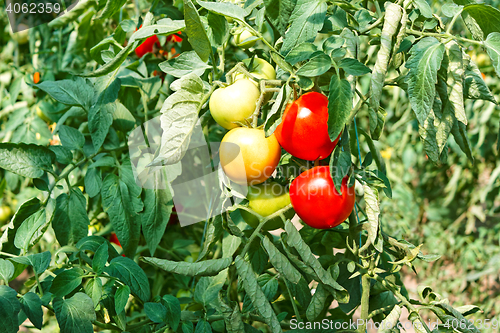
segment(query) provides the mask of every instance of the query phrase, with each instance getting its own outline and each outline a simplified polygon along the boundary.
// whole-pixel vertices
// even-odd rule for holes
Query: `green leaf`
[[[14,240],[14,244],[19,250],[20,248],[22,254],[26,253],[30,247],[34,245],[39,241],[50,224],[50,219],[48,222],[46,219],[46,214],[45,209],[40,210],[23,221],[16,233]]]
[[[223,231],[222,218],[221,214],[214,217],[208,220],[206,228],[205,238],[203,242],[203,246],[197,260],[198,261],[202,260],[209,251],[211,247],[219,238]]]
[[[465,70],[464,85],[464,97],[471,99],[480,99],[488,101],[497,104],[497,103],[492,93],[489,88],[486,84],[484,80],[480,71],[475,63],[468,58],[469,62]]]
[[[239,20],[240,21],[244,21],[244,18],[250,14],[247,11],[241,7],[235,4],[227,2],[215,2],[199,1],[196,2],[202,7],[206,9],[211,12],[228,17]]]
[[[118,287],[114,296],[115,304],[115,311],[118,315],[119,314],[123,311],[124,311],[126,304],[127,304],[130,293],[130,289],[128,285],[123,285],[119,287]]]
[[[101,172],[99,169],[95,168],[89,168],[86,173],[85,176],[84,180],[85,190],[89,197],[93,198],[99,194],[101,190],[102,186],[102,181]]]
[[[52,226],[55,232],[57,240],[62,246],[70,244],[76,244],[81,239],[88,235],[88,227],[90,223],[87,212],[86,205],[86,200],[79,188],[71,188],[68,195],[64,192],[56,198],[56,206],[52,222]]]
[[[278,281],[277,276],[273,276],[269,274],[265,273],[265,274],[260,275],[257,279],[259,285],[264,293],[266,297],[270,302],[273,301],[278,291],[279,285]]]
[[[198,76],[202,76],[206,69],[212,67],[205,62],[203,62],[195,51],[182,52],[178,57],[166,61],[159,64],[160,69],[164,72],[178,78],[182,77],[191,73],[193,73]]]
[[[58,126],[58,131],[60,138],[61,142],[63,146],[73,150],[76,149],[81,149],[85,143],[85,139],[82,133],[76,129],[65,125],[60,125],[62,126]]]
[[[167,322],[171,328],[175,331],[178,327],[180,322],[181,316],[181,308],[179,300],[175,297],[167,294],[162,297],[161,302],[166,309],[166,316]]]
[[[31,322],[36,328],[40,330],[42,329],[43,319],[42,303],[39,296],[32,292],[28,292],[19,299],[22,311],[24,312]]]
[[[216,47],[222,46],[229,38],[230,34],[229,35],[230,30],[229,25],[225,17],[220,15],[215,14],[211,12],[207,15],[208,27],[207,33],[212,45]]]
[[[278,94],[274,103],[268,113],[264,127],[266,138],[273,134],[276,128],[278,127],[282,120],[282,115],[287,105],[292,93],[292,88],[288,85],[281,88]]]
[[[264,0],[265,10],[265,14],[267,17],[276,28],[282,36],[285,35],[286,30],[289,24],[289,20],[292,13],[296,4],[297,0]]]
[[[315,292],[312,297],[311,301],[308,306],[306,312],[306,316],[309,321],[313,322],[322,312],[325,306],[326,301],[328,296],[328,292],[320,282],[316,288]]]
[[[309,0],[298,0],[291,15],[289,20],[291,24],[284,37],[281,50],[281,54],[286,55],[297,45],[306,42],[313,42],[317,35],[318,31],[322,29],[326,15],[327,5],[324,1],[316,0],[311,1]]]
[[[188,37],[189,42],[200,58],[203,62],[207,62],[209,58],[212,53],[212,49],[204,26],[200,19],[198,12],[191,0],[183,0],[184,4],[184,15],[186,27],[186,33]]]
[[[254,308],[269,326],[272,332],[282,332],[281,327],[274,311],[258,283],[254,273],[249,263],[239,256],[237,256],[235,260],[235,265],[245,292],[249,297]]]
[[[330,288],[332,293],[335,297],[336,291],[345,291],[345,289],[335,281],[331,275],[323,268],[321,264],[312,252],[309,246],[304,242],[299,233],[291,221],[288,220],[285,224],[285,229],[288,235],[287,241],[288,245],[294,248],[299,254],[305,264],[313,269],[315,275],[317,276],[318,280]]]
[[[106,242],[103,242],[103,243],[96,251],[92,260],[92,267],[93,271],[99,274],[103,272],[104,268],[109,256],[108,251],[108,246]],[[119,313],[118,310],[117,313]]]
[[[419,9],[421,14],[425,17],[428,18],[432,18],[432,10],[430,6],[427,2],[426,0],[415,0],[414,2],[415,6]]]
[[[212,333],[212,329],[210,323],[203,319],[197,322],[196,327],[195,333]]]
[[[144,302],[148,301],[150,297],[150,287],[148,279],[145,273],[138,264],[129,258],[125,257],[115,257],[105,269],[105,272],[112,276],[117,278],[130,287],[131,291]]]
[[[472,149],[471,144],[467,135],[466,128],[466,127],[463,123],[459,122],[455,119],[454,122],[451,132],[453,135],[455,140],[461,149],[466,155],[471,162],[472,163],[474,163],[474,158],[472,154]]]
[[[52,171],[52,164],[55,160],[55,154],[50,150],[48,148],[32,144],[27,145],[23,143],[16,144],[8,143],[0,143],[0,168],[4,169],[22,176],[30,178],[40,178],[44,175],[46,171]]]
[[[465,111],[464,103],[463,80],[464,72],[463,53],[460,47],[457,43],[452,41],[446,44],[446,49],[449,60],[447,77],[448,75],[447,84],[450,90],[448,98],[457,120],[467,125],[467,117]]]
[[[18,316],[21,309],[20,303],[17,298],[17,292],[13,289],[7,286],[0,285],[0,318],[2,318],[2,324],[0,328],[0,332],[5,333],[17,333],[19,329]]]
[[[85,293],[91,297],[93,302],[94,308],[98,305],[101,299],[102,295],[102,282],[100,278],[99,277],[95,277],[95,278],[89,280],[85,286],[84,287]]]
[[[366,211],[368,222],[368,229],[367,227],[368,235],[368,241],[378,250],[376,251],[382,252],[383,248],[379,247],[380,243],[376,242],[377,237],[379,232],[379,217],[380,213],[379,202],[379,194],[377,189],[364,184],[363,186],[364,194],[364,199],[366,203]]]
[[[127,1],[128,0],[107,0],[104,8],[100,15],[93,19],[101,19],[110,18],[114,14],[120,10]]]
[[[165,18],[158,20],[157,24],[145,25],[134,33],[130,38],[129,43],[133,42],[137,40],[143,40],[150,37],[154,35],[170,35],[184,30],[186,26],[184,20],[173,20],[169,18]]]
[[[308,43],[306,42],[297,45],[286,55],[285,60],[292,65],[294,65],[302,61],[304,61],[310,59],[311,55],[317,51],[317,47],[312,43]]]
[[[423,126],[427,118],[434,103],[436,92],[435,85],[437,81],[437,72],[440,67],[444,54],[445,46],[433,37],[425,37],[412,47],[410,51],[411,55],[405,66],[410,70],[405,81],[408,85],[408,93],[412,107],[421,126]]]
[[[401,308],[399,305],[395,305],[393,309],[391,311],[384,319],[381,323],[380,327],[381,327],[378,332],[383,333],[390,333],[392,328],[397,324],[400,318],[401,314]]]
[[[330,89],[328,99],[328,110],[329,114],[328,121],[328,128],[330,139],[332,142],[337,139],[343,129],[352,109],[353,98],[350,84],[346,79],[342,79],[337,75],[332,75],[330,82]]]
[[[92,299],[84,293],[77,293],[69,299],[63,299],[57,296],[53,301],[53,306],[56,317],[61,333],[92,333],[93,329],[92,322],[96,320],[96,316],[93,305]]]
[[[121,103],[118,101],[112,115],[113,119],[113,124],[116,129],[121,131],[125,133],[133,129],[136,123],[136,120],[130,111]]]
[[[232,262],[232,258],[226,258],[207,260],[199,262],[194,263],[184,262],[178,262],[162,259],[151,257],[144,257],[143,260],[144,261],[168,272],[182,275],[191,276],[212,276],[216,275],[221,271],[228,267]]]
[[[339,67],[343,69],[346,73],[348,75],[359,76],[364,75],[371,72],[370,68],[366,66],[360,62],[356,59],[352,58],[343,58],[338,64]]]
[[[116,103],[110,103],[103,105],[97,103],[90,108],[88,116],[88,128],[91,135],[94,151],[98,152],[98,150],[102,145],[106,137],[113,122],[113,113],[117,106]]]
[[[123,62],[127,59],[128,55],[136,49],[140,41],[136,41],[134,42],[130,42],[127,46],[120,50],[120,52],[110,61],[105,64],[94,71],[86,74],[81,74],[81,76],[86,77],[98,77],[106,75],[114,71],[120,67]],[[62,81],[57,81],[60,82]]]
[[[14,265],[9,261],[4,259],[0,259],[0,277],[4,280],[6,285],[8,285],[9,281],[13,276],[15,271]]]
[[[15,237],[18,230],[21,225],[27,218],[35,213],[41,207],[39,198],[34,197],[22,203],[19,207],[17,211],[5,230],[0,239],[0,250],[5,251],[11,251],[14,244]]]
[[[166,321],[166,317],[167,311],[164,305],[159,303],[156,303],[149,302],[145,303],[144,308],[145,313],[149,319],[155,323],[162,323]]]
[[[321,52],[315,56],[305,64],[297,70],[297,74],[308,77],[312,77],[319,76],[323,74],[328,71],[331,67],[331,58],[327,55]]]
[[[43,82],[34,86],[48,93],[51,97],[63,104],[71,106],[79,106],[87,110],[88,110],[92,102],[94,94],[94,91],[91,85],[84,79],[78,76],[75,80],[42,81]]]
[[[50,291],[54,296],[59,297],[64,297],[72,292],[81,285],[82,281],[82,276],[84,275],[84,271],[77,267],[65,271],[59,274],[54,278]]]
[[[500,78],[500,33],[498,32],[494,32],[490,34],[489,34],[486,39],[484,43],[485,48],[486,47],[488,55],[490,56],[492,63],[496,73]]]
[[[49,149],[55,154],[57,162],[61,163],[66,165],[71,163],[73,159],[73,154],[71,150],[65,147],[61,146],[50,146]]]
[[[231,258],[238,249],[238,248],[242,242],[241,238],[230,234],[226,234],[223,239],[222,242],[222,257],[227,258]]]
[[[262,243],[264,247],[269,255],[269,259],[271,263],[279,273],[283,275],[286,279],[295,284],[299,282],[301,275],[293,265],[289,261],[274,245],[266,236]]]
[[[500,12],[498,9],[486,4],[470,4],[465,6],[462,12],[462,17],[467,27],[471,32],[476,39],[482,40],[491,33],[496,32],[500,32]]]
[[[349,132],[346,128],[343,133],[340,143],[336,148],[334,154],[330,157],[330,161],[329,165],[330,169],[330,173],[334,183],[334,185],[338,193],[341,193],[341,185],[344,178],[349,172],[352,166],[351,154],[349,142]]]
[[[140,235],[140,216],[138,215],[134,206],[130,204],[133,199],[127,184],[114,174],[109,174],[105,179],[103,183],[101,192],[104,210],[109,216],[114,229],[126,255],[131,255],[135,254]]]
[[[145,208],[142,217],[142,229],[150,254],[153,255],[164,234],[172,212],[173,205],[172,196],[168,187],[165,189],[144,189],[145,195],[144,204]],[[154,177],[158,177],[158,173],[155,173]]]
[[[28,265],[33,267],[34,272],[38,275],[42,274],[49,267],[51,259],[51,254],[50,250],[45,252],[39,253],[27,256],[22,256],[11,258],[12,261],[25,265]]]
[[[172,83],[171,88],[173,87],[176,92],[169,96],[164,103],[161,110],[161,126],[163,130],[160,153],[153,163],[161,162],[167,165],[175,164],[181,160],[185,154],[189,145],[190,139],[198,120],[198,113],[202,106],[203,96],[203,81],[193,73],[191,73]]]
[[[228,270],[224,269],[215,276],[211,277],[202,277],[198,282],[195,289],[194,296],[195,301],[207,307],[212,302],[217,299],[219,291],[221,290],[224,285],[227,278]]]

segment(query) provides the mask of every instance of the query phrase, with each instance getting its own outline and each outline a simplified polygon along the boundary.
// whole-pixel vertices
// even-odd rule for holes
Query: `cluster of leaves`
[[[423,254],[418,247],[381,229],[381,221],[387,221],[394,233],[398,232],[381,213],[379,190],[399,205],[408,206],[400,191],[393,191],[389,179],[397,182],[398,177],[390,173],[376,141],[392,128],[386,142],[397,141],[405,132],[387,121],[400,111],[400,105],[389,107],[386,86],[397,86],[409,111],[399,118],[413,123],[404,131],[414,138],[420,137],[419,153],[436,163],[447,163],[448,154],[459,164],[458,148],[473,162],[475,150],[467,134],[468,114],[464,99],[495,101],[475,62],[464,52],[469,45],[485,48],[495,72],[500,75],[500,27],[496,24],[499,11],[490,6],[469,2],[444,4],[438,17],[426,1],[416,1],[357,4],[345,2],[263,0],[238,3],[198,1],[138,3],[138,8],[125,1],[81,1],[70,13],[30,31],[30,44],[21,46],[1,35],[0,42],[4,43],[0,97],[1,136],[0,153],[2,200],[16,208],[16,213],[2,229],[0,275],[7,284],[29,267],[33,275],[20,293],[7,286],[0,286],[0,314],[7,319],[5,332],[15,332],[26,317],[39,329],[49,322],[41,307],[53,314],[62,332],[92,332],[94,328],[133,332],[172,331],[183,332],[254,332],[259,328],[277,332],[291,327],[291,319],[349,321],[359,307],[361,318],[396,324],[405,306],[413,323],[425,323],[420,311],[429,310],[440,319],[444,327],[479,310],[474,306],[454,308],[438,295],[423,287],[420,300],[410,299],[398,273],[405,264],[413,268],[415,260],[434,261],[440,256]],[[182,228],[167,223],[175,218],[171,189],[159,185],[174,176],[153,171],[153,188],[138,187],[126,143],[131,131],[159,115],[164,131],[159,148],[147,162],[174,164],[182,161],[199,117],[210,141],[219,141],[224,133],[212,120],[205,104],[218,83],[241,59],[256,55],[275,63],[281,87],[271,102],[262,106],[262,123],[269,136],[280,122],[283,109],[298,91],[320,90],[329,96],[329,135],[333,140],[342,132],[341,142],[329,160],[336,186],[347,173],[362,186],[362,197],[348,222],[332,230],[316,230],[306,226],[299,230],[288,220],[280,236],[260,230],[264,224],[280,213],[261,219],[258,229],[247,227],[240,215],[244,202],[198,225]],[[166,59],[159,55],[134,58],[132,52],[145,39],[156,34],[164,37],[180,30],[186,38],[178,58]],[[256,47],[244,52],[231,44],[231,30],[240,27],[249,28],[258,40]],[[294,167],[307,163],[284,155],[278,177],[284,182],[292,180]],[[452,32],[459,17],[463,19],[473,39]],[[41,68],[43,82],[34,86],[28,75]],[[450,180],[449,204],[458,192],[457,180]],[[120,248],[105,239],[113,231],[118,237]],[[52,131],[37,114],[37,107],[53,126]],[[167,74],[165,82],[153,73],[159,68]],[[235,192],[227,190],[222,193],[225,204]],[[485,197],[494,189],[496,175]],[[335,299],[339,307],[329,309]]]

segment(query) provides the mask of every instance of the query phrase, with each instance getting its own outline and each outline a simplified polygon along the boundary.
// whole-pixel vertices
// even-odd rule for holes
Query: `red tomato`
[[[291,183],[290,190],[290,197],[293,208],[298,215],[305,223],[314,228],[319,229],[329,229],[337,226],[347,219],[354,207],[355,201],[355,193],[354,186],[349,188],[347,185],[348,176],[343,179],[341,187],[342,195],[337,192],[330,174],[330,168],[327,166],[317,166],[302,173]]]
[[[167,37],[167,41],[172,42],[181,42],[183,41],[182,37],[178,36],[181,34],[181,31],[180,31],[175,34],[170,35]]]
[[[115,233],[111,233],[109,241],[112,243],[113,243],[121,247],[121,244],[118,239],[116,234]]]
[[[303,95],[295,101],[287,106],[282,119],[281,123],[274,132],[281,146],[292,155],[298,158],[312,161],[318,159],[325,159],[330,155],[340,138],[338,138],[332,143],[329,137],[328,130],[328,101],[327,97],[317,92],[310,92]]]
[[[153,48],[155,44],[159,47],[161,47],[161,45],[157,36],[153,34],[153,36],[147,38],[142,44],[138,46],[135,50],[136,55],[140,58],[141,57],[148,53],[152,53],[153,52]]]

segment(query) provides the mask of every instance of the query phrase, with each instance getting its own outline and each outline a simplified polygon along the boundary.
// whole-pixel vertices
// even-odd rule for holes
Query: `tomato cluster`
[[[212,117],[221,126],[229,131],[223,138],[219,152],[221,165],[227,177],[236,183],[250,185],[248,194],[249,208],[261,217],[266,217],[291,204],[293,208],[283,214],[288,220],[296,213],[309,226],[320,229],[333,228],[347,219],[353,209],[355,201],[354,187],[347,187],[348,177],[343,179],[340,193],[336,190],[328,166],[317,166],[300,174],[291,184],[290,191],[275,182],[265,182],[274,172],[281,158],[281,147],[293,156],[303,160],[316,161],[328,158],[336,146],[340,135],[332,143],[328,131],[328,98],[319,92],[305,93],[286,107],[281,122],[273,134],[266,138],[263,129],[257,128],[241,127],[250,125],[261,94],[256,79],[274,80],[276,76],[274,69],[267,61],[257,58],[243,60],[245,67],[252,67],[250,73],[252,77],[236,72],[231,76],[234,81],[231,85],[216,89],[210,99],[209,106]],[[282,216],[271,217],[264,226],[265,231],[283,227]],[[242,211],[241,215],[247,223],[256,228],[259,222],[258,217],[247,211]]]

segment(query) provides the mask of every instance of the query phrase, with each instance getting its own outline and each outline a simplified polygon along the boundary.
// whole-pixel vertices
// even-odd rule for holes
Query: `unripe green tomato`
[[[239,33],[235,35],[234,39],[237,46],[243,49],[246,49],[251,47],[255,45],[255,44],[258,39],[254,34],[247,29],[245,28]]]
[[[276,79],[276,71],[270,63],[263,59],[255,57],[252,63],[252,58],[244,59],[243,62],[249,71],[250,63],[252,67],[250,73],[254,76],[259,79],[274,80]],[[244,74],[238,72],[234,74],[233,79],[235,81],[244,78],[249,78]],[[258,83],[254,81],[256,84]]]
[[[43,121],[47,122],[51,122],[51,119],[41,110],[40,106],[37,105],[36,108],[36,113],[40,119],[41,118]]]
[[[0,209],[0,223],[4,223],[4,222],[8,221],[12,213],[12,212],[9,206],[1,206]]]
[[[289,194],[286,188],[275,182],[266,183],[248,187],[249,191],[247,197],[249,203],[249,207],[258,214],[264,217],[268,216],[283,208],[291,203]],[[273,230],[285,227],[281,218],[278,216],[268,221],[267,221],[262,230]],[[245,210],[241,210],[241,215],[246,222],[255,229],[259,225],[259,221],[256,216]],[[284,213],[285,219],[291,219],[295,214],[294,210],[291,208]]]
[[[17,33],[13,33],[11,30],[11,37],[21,45],[21,44],[25,44],[28,42],[29,38],[29,30],[28,32],[29,27],[25,24],[22,23],[18,25],[18,31]]]
[[[256,104],[260,96],[260,91],[252,81],[247,79],[242,79],[225,88],[219,88],[214,91],[210,97],[209,108],[213,118],[218,124],[227,129],[232,129],[240,126],[236,122],[244,123],[245,121],[250,119],[256,107]]]

